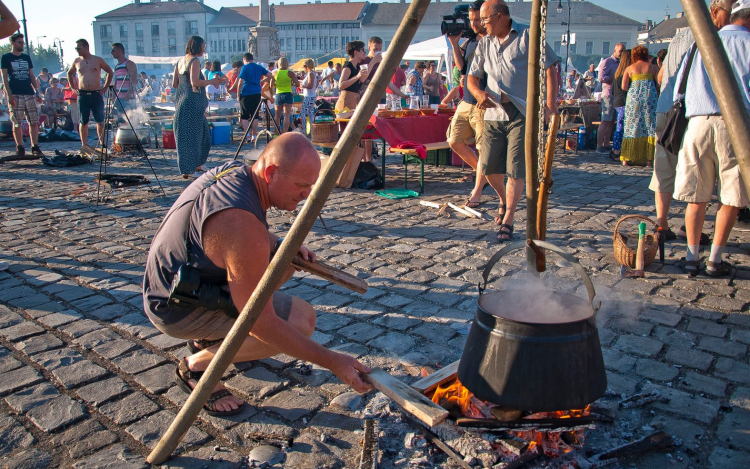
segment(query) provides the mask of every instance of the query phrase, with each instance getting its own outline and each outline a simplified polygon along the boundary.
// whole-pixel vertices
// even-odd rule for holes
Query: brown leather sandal
[[[189,380],[199,381],[204,372],[190,371],[187,365],[186,359],[183,359],[178,362],[175,372],[175,380],[178,387],[190,395],[194,389],[189,385]],[[237,409],[226,411],[219,411],[215,409],[214,405],[217,400],[232,395],[228,390],[224,389],[212,393],[203,407],[207,414],[218,417],[235,415],[241,412],[244,403],[239,405]]]

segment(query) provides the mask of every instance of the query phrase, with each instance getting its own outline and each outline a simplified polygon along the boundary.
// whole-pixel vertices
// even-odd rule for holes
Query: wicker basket
[[[644,216],[638,215],[628,215],[621,218],[617,223],[614,232],[614,238],[613,242],[614,256],[619,263],[633,269],[636,267],[636,251],[627,246],[626,239],[624,235],[619,230],[620,224],[624,221],[630,219],[640,219],[649,222],[655,227],[658,225],[652,220]],[[644,267],[648,266],[654,261],[658,248],[658,234],[646,234],[644,246]]]
[[[402,115],[405,117],[410,117],[420,115],[420,110],[418,109],[405,109],[402,111]]]
[[[311,127],[311,140],[315,143],[329,143],[338,141],[339,131],[338,123],[332,121],[330,122],[325,122],[315,123],[315,117],[323,111],[319,110],[313,117]]]

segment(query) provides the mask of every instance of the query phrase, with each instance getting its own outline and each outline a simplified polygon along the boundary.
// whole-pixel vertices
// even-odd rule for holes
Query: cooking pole
[[[313,225],[350,156],[354,151],[368,122],[412,39],[429,5],[429,0],[413,0],[395,35],[388,52],[334,150],[329,164],[313,190],[268,268],[199,382],[162,438],[147,458],[147,462],[160,465],[169,457],[197,417],[201,409],[251,330],[266,304],[281,281],[286,271]]]
[[[525,139],[526,171],[526,206],[527,212],[526,235],[527,239],[537,239],[538,235],[536,226],[537,216],[538,184],[538,163],[539,139],[538,134],[539,130],[540,92],[541,10],[542,0],[533,0],[532,4],[529,34],[528,59],[528,71],[526,105]],[[536,257],[532,249],[526,249],[528,270],[535,270]]]
[[[704,0],[681,0],[688,22],[697,44],[714,92],[716,96],[739,166],[741,175],[746,186],[750,185],[750,148],[747,144],[747,137],[750,133],[750,118],[742,100],[738,99],[740,92],[737,82],[721,41],[711,20],[710,14]]]

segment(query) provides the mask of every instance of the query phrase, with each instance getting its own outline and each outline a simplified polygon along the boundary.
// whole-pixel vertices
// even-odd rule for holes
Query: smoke
[[[137,104],[133,107],[125,111],[130,121],[134,127],[138,127],[143,125],[149,122],[149,116],[145,109],[143,105],[140,101],[136,101]]]

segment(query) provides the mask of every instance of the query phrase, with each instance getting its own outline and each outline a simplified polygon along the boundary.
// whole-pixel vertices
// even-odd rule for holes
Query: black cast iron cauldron
[[[484,293],[490,271],[499,259],[508,252],[525,247],[524,241],[508,245],[491,258],[483,272],[484,284],[479,286],[480,294],[477,310],[458,369],[458,380],[478,398],[508,408],[535,412],[580,409],[603,396],[607,386],[607,380],[595,317],[598,307],[593,306],[594,288],[586,272],[574,257],[548,242],[534,241],[539,247],[555,252],[570,262],[581,276],[589,296],[588,302],[576,296],[555,291],[511,290]],[[527,307],[535,301],[537,306]]]

